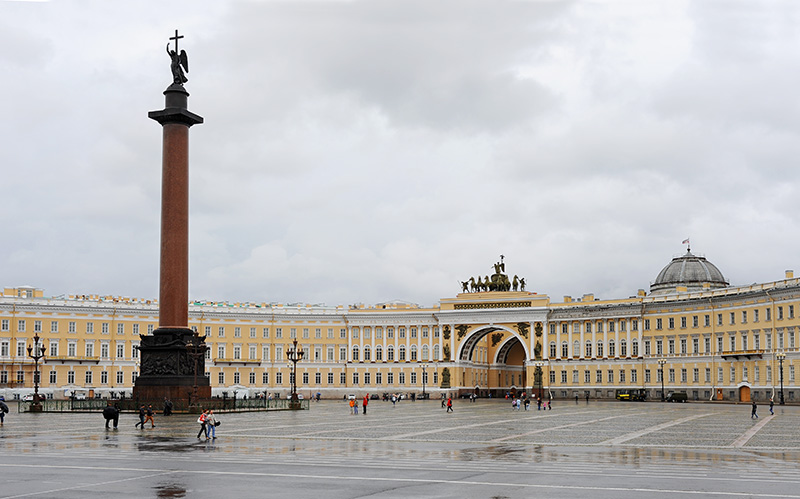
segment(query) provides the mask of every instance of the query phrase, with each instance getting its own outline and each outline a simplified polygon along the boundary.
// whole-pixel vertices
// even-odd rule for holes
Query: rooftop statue
[[[175,37],[170,37],[170,40],[175,40],[175,50],[170,50],[169,42],[166,47],[166,50],[171,59],[171,68],[174,84],[181,85],[189,80],[185,75],[184,70],[188,73],[188,57],[184,49],[178,52],[178,40],[184,36],[178,34],[178,30],[175,30]]]

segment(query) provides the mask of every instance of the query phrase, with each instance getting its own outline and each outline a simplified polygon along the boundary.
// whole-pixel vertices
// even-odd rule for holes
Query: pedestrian
[[[537,410],[541,410],[542,408],[542,402],[541,398],[537,396]]]
[[[771,416],[772,415],[774,415],[774,402],[773,398],[770,398],[769,408]]]
[[[355,406],[355,399],[353,398],[354,399],[350,399],[349,403],[351,414],[351,415],[356,413],[354,406]]]
[[[152,408],[152,405],[148,405],[148,407],[146,411],[146,417],[142,424],[142,429],[144,424],[148,421],[152,422],[151,423],[151,428],[155,428],[154,419],[154,412]]]
[[[397,401],[397,396],[396,394],[392,394],[391,401],[394,407]]]
[[[118,408],[113,406],[112,405],[111,401],[108,401],[106,406],[103,411],[103,415],[105,419],[105,428],[109,430],[109,423],[113,420],[113,428],[116,430],[118,427],[119,416],[120,412]]]
[[[8,406],[5,402],[5,401],[4,397],[0,396],[0,426],[2,426],[4,422],[4,420],[5,414],[9,412],[9,410]]]
[[[755,418],[758,419],[757,410],[757,405],[755,401],[753,399],[752,404],[752,406],[751,419]]]
[[[547,410],[551,410],[552,409],[552,405],[551,400],[548,400],[547,403]]]
[[[369,394],[368,394],[364,396],[362,403],[363,410],[363,414],[366,415],[367,413],[367,409],[369,398]]]
[[[588,390],[585,394],[586,405],[587,404],[589,403],[589,393]]]
[[[575,395],[575,399],[576,405],[578,405],[579,397],[577,393]]]
[[[135,428],[141,426],[141,429],[143,429],[145,420],[146,412],[145,406],[143,405],[142,404],[139,410],[139,422],[135,424]]]
[[[446,405],[447,407],[446,412],[453,412],[452,403],[452,399],[451,397],[447,399],[447,403]]]
[[[525,411],[528,411],[530,406],[530,397],[526,398],[524,403],[525,405]]]
[[[220,425],[220,422],[215,418],[213,410],[209,409],[206,418],[206,433],[207,439],[209,439],[208,435],[210,431],[211,436],[210,438],[215,439],[215,431],[216,427]]]
[[[354,406],[353,404],[354,414],[357,415],[358,413],[358,400],[356,399],[353,400]]]
[[[172,414],[173,404],[166,396],[164,399],[164,404],[163,415],[165,416],[169,416]]]
[[[441,407],[444,408],[446,407],[446,399],[444,393],[442,394],[441,403]]]
[[[196,438],[200,438],[201,434],[205,434],[206,439],[208,439],[208,432],[207,428],[206,419],[208,411],[204,410],[198,418],[197,422],[201,425],[198,433]]]

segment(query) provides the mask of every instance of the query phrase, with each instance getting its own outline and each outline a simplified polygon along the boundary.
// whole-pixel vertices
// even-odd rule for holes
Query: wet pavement
[[[123,413],[118,430],[105,430],[101,414],[8,414],[0,432],[0,497],[47,497],[70,498],[113,497],[202,497],[385,498],[428,497],[502,498],[509,497],[585,498],[682,497],[800,497],[800,406],[777,406],[774,417],[762,406],[759,419],[750,419],[750,405],[679,404],[615,402],[559,402],[549,411],[514,411],[503,401],[481,400],[475,403],[458,401],[452,414],[445,413],[438,401],[371,402],[367,415],[349,415],[349,406],[340,400],[311,403],[311,411],[222,414],[216,440],[197,439],[196,415],[156,416],[156,428],[134,429],[137,416]]]

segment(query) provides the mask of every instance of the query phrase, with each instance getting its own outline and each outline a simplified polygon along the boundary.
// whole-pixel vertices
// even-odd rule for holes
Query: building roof
[[[686,291],[694,291],[706,289],[714,289],[727,287],[729,283],[718,268],[704,257],[692,254],[688,248],[686,254],[673,258],[671,262],[662,269],[650,287],[651,294],[660,294],[677,291],[679,287],[686,288]]]

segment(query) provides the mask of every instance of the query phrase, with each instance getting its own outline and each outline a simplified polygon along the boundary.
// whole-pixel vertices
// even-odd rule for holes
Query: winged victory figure
[[[179,55],[175,50],[170,50],[168,43],[167,46],[167,52],[171,59],[171,69],[175,85],[176,84],[182,84],[188,81],[188,79],[183,72],[188,72],[188,58],[185,50],[181,50]]]

